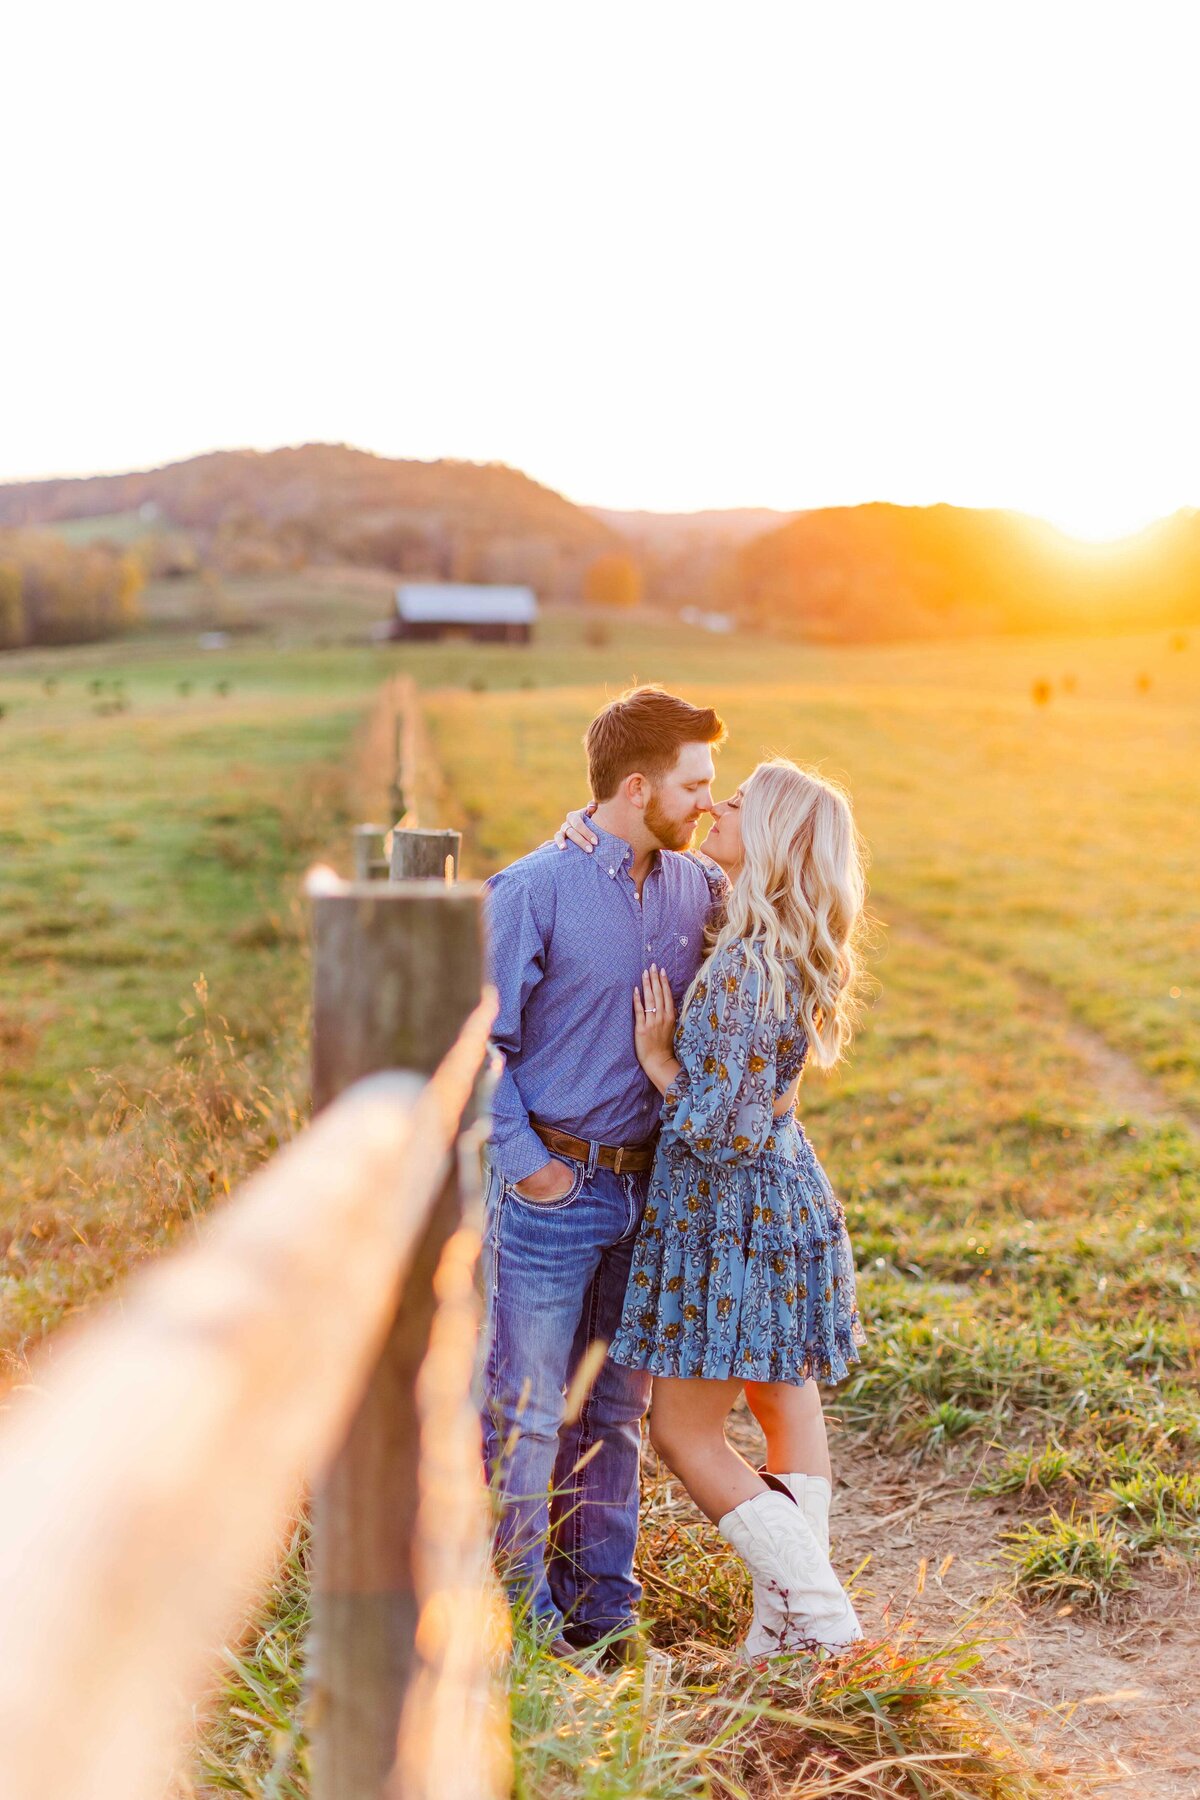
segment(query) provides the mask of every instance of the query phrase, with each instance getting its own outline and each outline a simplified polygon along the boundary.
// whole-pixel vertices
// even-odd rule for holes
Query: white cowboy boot
[[[830,1539],[829,1518],[832,1495],[831,1483],[828,1478],[800,1473],[774,1474],[762,1468],[757,1471],[765,1481],[780,1491],[788,1492],[800,1507],[826,1557],[830,1554]]]
[[[824,1554],[828,1557],[830,1546],[829,1517],[832,1493],[831,1484],[827,1478],[799,1473],[773,1474],[761,1467],[757,1472],[768,1485],[775,1488],[777,1484],[789,1493],[799,1506],[812,1529]]]
[[[799,1537],[801,1524],[806,1525],[820,1556],[820,1591],[824,1598],[824,1605],[818,1616],[818,1630],[808,1635],[802,1628],[804,1615],[814,1602],[806,1600],[799,1608],[801,1629],[791,1625],[792,1640],[810,1635],[829,1650],[838,1650],[862,1638],[863,1632],[851,1602],[831,1565],[828,1553],[829,1538],[828,1521],[830,1485],[819,1477],[802,1476],[787,1476],[788,1483],[795,1481],[798,1486],[789,1490],[802,1516],[792,1527],[793,1541]]]
[[[719,1521],[718,1528],[747,1564],[752,1576],[753,1610],[747,1635],[738,1648],[738,1654],[743,1660],[752,1661],[777,1653],[787,1628],[787,1614],[785,1600],[777,1579],[764,1576],[759,1566],[726,1526],[731,1524],[733,1533],[739,1531],[738,1509],[734,1509]],[[781,1482],[774,1492],[783,1494],[794,1510],[796,1503]],[[776,1480],[773,1476],[765,1476],[769,1486]]]
[[[813,1531],[794,1499],[776,1490],[753,1497],[722,1517],[717,1528],[750,1568],[756,1591],[755,1617],[741,1653],[749,1660],[819,1646],[838,1651],[862,1636],[858,1620]]]

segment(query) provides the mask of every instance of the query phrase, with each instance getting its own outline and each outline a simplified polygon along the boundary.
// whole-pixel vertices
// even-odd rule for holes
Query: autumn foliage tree
[[[642,591],[642,578],[637,564],[627,555],[617,552],[610,552],[597,557],[588,567],[584,581],[584,598],[590,604],[619,608],[628,608],[638,605]]]
[[[95,544],[76,548],[48,531],[0,531],[0,647],[13,648],[25,644],[60,644],[89,641],[118,634],[137,623],[144,576],[138,559],[113,547]]]
[[[24,610],[20,569],[13,564],[0,561],[0,650],[17,647],[25,641]]]

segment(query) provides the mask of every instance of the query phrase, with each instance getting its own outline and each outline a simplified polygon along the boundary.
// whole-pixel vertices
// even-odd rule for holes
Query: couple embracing
[[[864,887],[859,838],[844,794],[786,760],[763,762],[729,800],[713,801],[714,755],[726,732],[716,713],[649,686],[611,702],[593,720],[585,737],[593,807],[570,817],[556,838],[492,878],[487,895],[491,974],[500,995],[493,1042],[503,1056],[487,1153],[485,1259],[487,1350],[483,1446],[497,1505],[496,1552],[510,1597],[536,1637],[558,1656],[625,1661],[636,1645],[640,1426],[648,1405],[650,1442],[752,1572],[755,1606],[745,1657],[844,1647],[862,1632],[829,1558],[830,1460],[817,1380],[839,1381],[863,1343],[843,1211],[792,1109],[804,1063],[835,1064],[848,1038]],[[725,1421],[741,1391],[766,1436],[767,1464],[757,1471],[727,1443]],[[701,855],[690,844],[704,813],[714,818]]]

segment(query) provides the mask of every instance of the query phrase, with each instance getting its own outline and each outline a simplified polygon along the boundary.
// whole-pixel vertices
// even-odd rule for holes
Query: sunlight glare
[[[1167,515],[1168,508],[1123,505],[1097,502],[1090,504],[1083,498],[1076,503],[1039,509],[1039,515],[1061,535],[1082,543],[1099,545],[1119,542],[1137,535]]]

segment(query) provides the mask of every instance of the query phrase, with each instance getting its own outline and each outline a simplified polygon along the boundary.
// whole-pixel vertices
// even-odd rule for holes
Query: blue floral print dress
[[[865,1339],[857,1313],[855,1275],[844,1211],[793,1112],[775,1118],[772,1106],[806,1063],[808,1044],[799,1020],[799,974],[789,974],[785,1019],[777,1018],[768,995],[759,1011],[762,975],[741,940],[720,951],[703,969],[691,1004],[676,1030],[675,1051],[682,1068],[665,1093],[659,1142],[633,1261],[620,1328],[609,1352],[614,1361],[664,1376],[802,1383],[813,1376],[833,1383],[843,1378]]]

